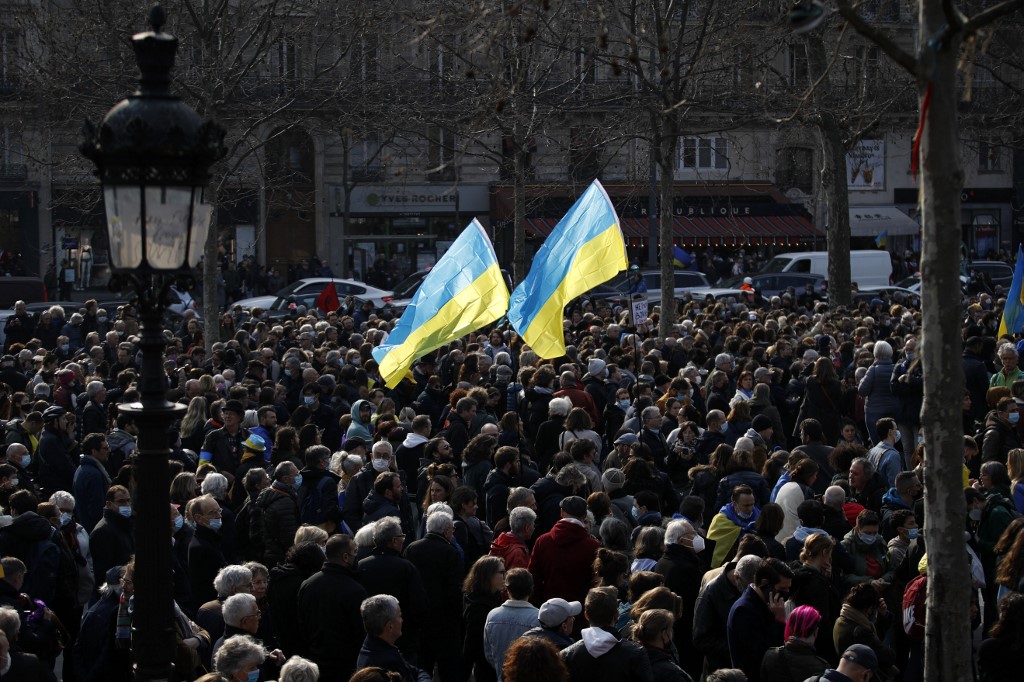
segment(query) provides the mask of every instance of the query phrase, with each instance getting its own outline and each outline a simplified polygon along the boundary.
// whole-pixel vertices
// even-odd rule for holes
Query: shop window
[[[685,137],[682,142],[681,148],[680,167],[684,170],[727,170],[729,166],[728,157],[728,140],[723,137]]]

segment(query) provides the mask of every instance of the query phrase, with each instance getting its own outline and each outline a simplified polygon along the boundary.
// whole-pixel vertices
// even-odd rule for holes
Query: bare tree
[[[922,291],[924,398],[921,417],[929,447],[925,474],[926,524],[929,556],[928,605],[925,644],[925,679],[939,682],[972,679],[968,585],[972,583],[964,553],[965,506],[961,478],[963,439],[960,405],[964,384],[960,308],[950,303],[960,300],[960,221],[963,172],[959,156],[958,88],[959,66],[964,47],[988,31],[993,24],[1024,8],[1024,0],[1003,0],[967,17],[952,0],[918,0],[918,46],[913,54],[899,46],[892,36],[863,18],[858,9],[847,0],[837,0],[838,12],[856,31],[875,43],[915,80],[921,111],[920,145],[913,151],[920,161],[922,233]]]
[[[184,0],[168,18],[167,30],[180,40],[173,88],[204,117],[211,118],[227,129],[228,156],[213,168],[207,202],[215,205],[229,187],[261,188],[276,179],[269,174],[283,170],[266,161],[265,147],[291,130],[325,115],[351,84],[341,66],[354,43],[366,32],[372,15],[365,13],[365,3],[287,0]],[[136,1],[119,0],[95,6],[46,0],[17,8],[18,20],[26,34],[26,63],[47,100],[40,110],[44,115],[40,122],[60,134],[76,121],[99,118],[111,104],[128,92],[135,77],[129,38],[140,26],[145,13]],[[218,340],[219,231],[213,225],[207,240],[203,268],[203,309],[208,347]],[[72,155],[47,160],[55,167],[82,168],[81,160]],[[69,25],[77,29],[74,38],[64,30]]]

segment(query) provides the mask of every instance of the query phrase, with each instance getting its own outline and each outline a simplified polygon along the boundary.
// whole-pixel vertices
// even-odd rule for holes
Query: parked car
[[[27,303],[47,301],[46,289],[42,279],[38,277],[0,277],[0,308],[10,308],[19,300],[23,300]]]
[[[311,307],[328,282],[334,282],[339,300],[349,296],[370,300],[378,308],[382,308],[394,299],[394,292],[380,289],[355,280],[323,278],[304,278],[292,283],[270,296],[261,296],[244,299],[234,302],[231,306],[238,305],[247,310],[258,307],[268,310],[280,310],[289,306],[293,302],[297,305]]]
[[[411,301],[425,278],[432,268],[427,268],[415,272],[404,279],[395,286],[392,300],[385,304],[383,308],[394,315],[400,315]],[[513,289],[511,275],[504,269],[500,269],[510,294]],[[356,295],[357,300],[366,300],[366,295]]]
[[[979,276],[983,273],[987,273],[990,277],[993,284],[1001,285],[1005,288],[1008,288],[1012,282],[1014,271],[1010,265],[1002,261],[976,260],[968,263],[967,268],[968,274],[972,279]]]
[[[630,294],[629,273],[625,272],[589,291],[587,295],[593,300],[599,300],[611,306],[628,306]],[[681,300],[686,292],[696,289],[709,288],[711,285],[706,275],[700,272],[678,270],[674,272],[674,293],[677,300]],[[640,270],[647,288],[646,297],[650,306],[661,304],[661,270]]]
[[[853,305],[857,305],[862,302],[870,302],[877,299],[889,304],[894,303],[899,303],[908,304],[914,307],[920,307],[920,294],[911,290],[896,286],[883,286],[881,287],[872,287],[860,288],[857,293],[853,295]]]
[[[786,292],[789,287],[793,288],[797,294],[802,293],[808,283],[813,285],[815,293],[822,297],[825,293],[826,289],[825,277],[819,274],[790,272],[777,272],[773,273],[763,273],[730,277],[720,282],[718,287],[739,289],[748,275],[751,279],[753,287],[766,299]]]
[[[903,288],[918,294],[921,294],[921,276],[919,272],[900,281],[895,284],[896,287]],[[961,290],[966,292],[970,279],[962,274],[960,277],[961,283]]]
[[[708,288],[697,289],[687,292],[683,298],[684,301],[692,300],[709,302],[722,300],[726,302],[745,302],[746,297],[750,297],[750,292],[739,288],[721,287],[706,287]],[[755,304],[760,305],[764,303],[764,296],[755,292]]]

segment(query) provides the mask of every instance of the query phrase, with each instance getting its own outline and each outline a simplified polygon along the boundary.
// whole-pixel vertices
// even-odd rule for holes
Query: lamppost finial
[[[148,18],[148,23],[151,27],[154,33],[160,33],[162,28],[166,21],[166,13],[160,4],[155,4],[150,11]]]

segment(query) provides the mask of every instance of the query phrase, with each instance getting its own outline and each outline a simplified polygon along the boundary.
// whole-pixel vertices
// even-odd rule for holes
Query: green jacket
[[[855,529],[848,532],[841,542],[842,546],[849,554],[852,561],[852,569],[843,576],[844,584],[850,587],[876,579],[867,575],[867,558],[870,556],[882,566],[882,573],[876,578],[888,582],[892,581],[893,573],[889,565],[887,554],[887,547],[880,534],[874,543],[869,545],[860,540]]]

